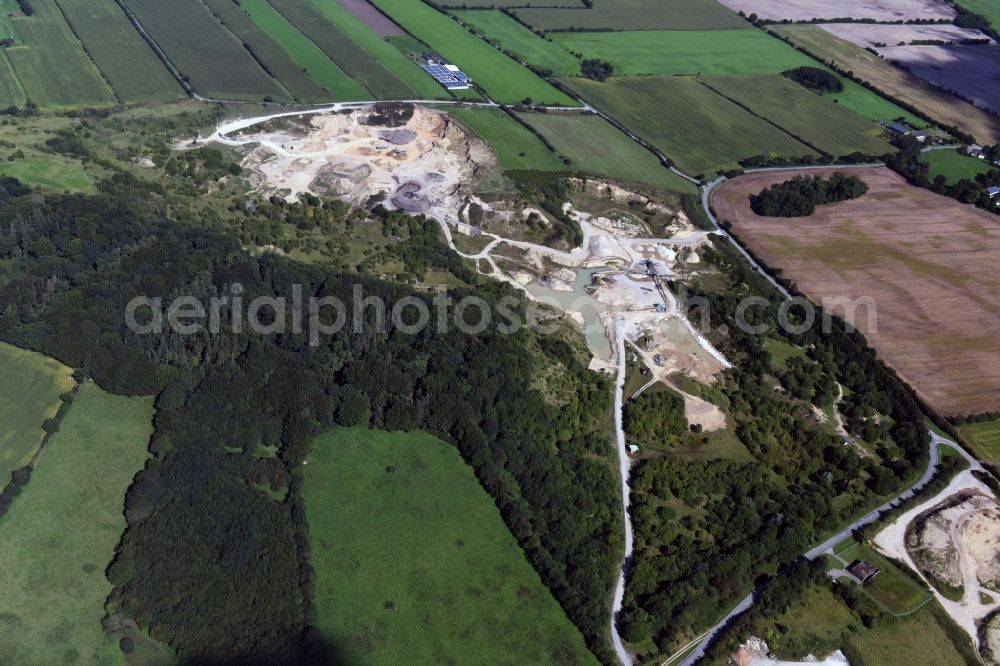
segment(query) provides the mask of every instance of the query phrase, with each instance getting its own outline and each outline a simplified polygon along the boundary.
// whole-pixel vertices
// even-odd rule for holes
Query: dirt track
[[[871,331],[864,307],[859,309],[856,323],[886,361],[904,377],[932,407],[947,415],[1000,410],[1000,291],[1000,217],[911,186],[887,168],[850,170],[869,184],[869,193],[860,199],[822,207],[809,218],[761,218],[751,211],[747,196],[795,174],[781,171],[754,173],[724,183],[713,193],[712,202],[720,220],[731,221],[733,233],[770,267],[779,269],[812,299],[872,297],[878,307],[876,324]],[[837,171],[832,168],[810,172],[828,174]]]

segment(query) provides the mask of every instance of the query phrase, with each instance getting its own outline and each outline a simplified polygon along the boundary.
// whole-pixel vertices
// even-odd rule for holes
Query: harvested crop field
[[[917,76],[900,69],[848,41],[834,36],[819,26],[775,26],[773,30],[825,61],[833,61],[840,69],[852,71],[854,75],[899,100],[917,108],[944,126],[953,125],[976,138],[978,142],[985,145],[1000,142],[1000,119],[949,94]]]
[[[956,12],[943,0],[849,0],[833,3],[823,0],[722,0],[723,4],[736,11],[741,10],[747,14],[756,13],[760,18],[774,20],[806,21],[813,18],[824,19],[850,18],[855,20],[870,19],[881,22],[904,21],[910,19],[951,19]]]
[[[1000,410],[1000,306],[995,299],[1000,283],[995,267],[1000,258],[1000,227],[995,216],[923,189],[915,188],[884,167],[849,170],[868,184],[869,192],[859,199],[821,207],[808,218],[763,218],[751,211],[748,196],[802,172],[786,171],[754,173],[726,182],[714,192],[712,202],[720,219],[731,221],[734,234],[769,266],[780,270],[814,301],[842,297],[858,299],[869,297],[876,302],[877,322],[870,322],[864,306],[858,308],[854,321],[886,362],[893,366],[930,406],[945,416]],[[830,175],[838,169],[825,167],[810,173]]]
[[[836,36],[854,43],[862,47],[897,46],[901,43],[908,44],[915,40],[936,40],[948,42],[972,39],[987,39],[986,35],[976,30],[966,29],[950,24],[932,24],[928,25],[900,24],[829,23],[821,25],[823,29]]]
[[[383,14],[366,0],[337,0],[339,4],[379,35],[384,37],[405,35],[406,33],[403,29]]]
[[[942,88],[972,100],[976,106],[1000,113],[1000,45],[954,45],[950,46],[922,45],[917,46],[900,46],[880,49],[885,58],[906,68],[913,74]]]

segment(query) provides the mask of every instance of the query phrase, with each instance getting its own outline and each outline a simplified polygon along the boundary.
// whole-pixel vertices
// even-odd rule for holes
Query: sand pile
[[[392,112],[369,107],[346,112],[318,114],[296,118],[296,132],[288,132],[288,124],[265,123],[245,129],[223,139],[229,145],[256,145],[242,165],[253,174],[257,190],[264,195],[277,194],[293,200],[302,193],[340,197],[355,205],[365,204],[373,195],[379,197],[389,206],[454,222],[476,175],[483,166],[492,165],[495,159],[487,146],[477,137],[469,135],[445,113],[419,107]]]

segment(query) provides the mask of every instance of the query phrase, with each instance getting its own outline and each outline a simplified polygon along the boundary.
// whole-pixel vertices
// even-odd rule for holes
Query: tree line
[[[336,661],[337,647],[313,630],[312,560],[301,492],[301,468],[316,433],[337,424],[396,430],[423,429],[455,445],[491,495],[533,566],[601,659],[613,660],[607,637],[610,594],[622,546],[612,446],[603,418],[611,403],[611,383],[587,370],[584,359],[565,339],[524,329],[511,336],[489,330],[477,336],[431,328],[411,336],[378,326],[374,312],[365,311],[361,330],[322,336],[318,347],[309,346],[306,334],[261,335],[225,328],[215,335],[134,334],[122,323],[126,304],[136,295],[192,295],[200,299],[233,294],[233,284],[242,284],[246,301],[260,295],[291,297],[291,284],[302,284],[304,296],[335,296],[350,305],[355,284],[391,303],[406,295],[424,299],[435,322],[437,314],[431,295],[341,270],[298,263],[270,253],[252,256],[231,236],[171,219],[172,202],[162,189],[122,173],[99,183],[97,195],[34,194],[7,180],[0,190],[0,218],[10,221],[0,241],[0,256],[14,268],[0,288],[0,339],[58,358],[116,394],[157,396],[151,460],[128,491],[125,511],[128,525],[107,575],[114,585],[107,611],[132,617],[155,638],[169,644],[185,662],[258,664]],[[415,268],[451,269],[437,226],[418,216],[392,222],[413,225],[400,250]],[[566,400],[556,405],[530,386],[543,367],[560,366],[567,381]],[[491,302],[514,293],[506,285],[485,281],[453,293],[455,298],[472,293]],[[45,282],[55,279],[56,289],[47,295]],[[279,501],[267,490],[285,493]]]

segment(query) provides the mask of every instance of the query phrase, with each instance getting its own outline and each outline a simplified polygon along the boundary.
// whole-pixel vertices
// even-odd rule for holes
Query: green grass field
[[[766,76],[706,78],[700,80],[715,91],[822,151],[837,156],[849,154],[856,151],[876,156],[894,151],[894,147],[881,137],[885,133],[881,126],[827,99],[780,75]]]
[[[26,94],[22,86],[5,51],[0,57],[0,103],[10,105],[12,104],[19,107],[24,105],[27,100]]]
[[[316,625],[347,663],[382,664],[423,663],[597,664],[579,633],[535,572],[503,522],[495,505],[454,448],[424,433],[391,433],[354,429],[338,429],[319,437],[304,469],[303,491],[309,524],[311,561],[316,573]]]
[[[33,0],[34,15],[12,19],[21,38],[25,45],[4,49],[29,100],[42,107],[71,108],[86,106],[109,106],[115,103],[115,97],[85,52],[80,42],[73,34],[53,0]],[[0,104],[17,104],[15,100],[1,100]],[[5,84],[2,88],[10,90],[10,86]]]
[[[758,29],[746,28],[731,30],[600,32],[574,32],[552,33],[553,40],[568,50],[583,53],[586,58],[596,58],[613,64],[615,75],[637,75],[654,74],[677,75],[728,75],[778,73],[797,66],[816,64],[809,57]]]
[[[308,76],[327,92],[317,91],[304,99],[322,100],[354,100],[367,99],[369,95],[365,88],[339,68],[325,53],[290,23],[265,0],[242,0],[240,6],[247,12],[254,23],[285,49],[299,70],[304,70]],[[217,2],[233,6],[230,0],[214,0]]]
[[[1000,4],[995,0],[961,0],[958,4],[963,8],[971,12],[982,15],[989,20],[993,29],[1000,32]]]
[[[556,149],[559,153],[571,160],[571,169],[619,180],[645,184],[671,191],[695,193],[697,187],[665,168],[655,156],[605,120],[595,115],[548,114],[521,114],[521,118],[541,133]]]
[[[838,75],[844,86],[844,90],[838,93],[825,93],[823,97],[836,100],[841,106],[867,118],[878,121],[891,122],[901,118],[912,127],[922,128],[927,125],[926,121],[851,80]]]
[[[559,171],[568,169],[559,158],[551,151],[530,131],[502,111],[489,108],[457,108],[449,109],[449,113],[457,117],[495,148],[503,169],[523,170]]]
[[[15,26],[12,20],[13,17],[22,15],[21,10],[16,0],[0,0],[0,39],[10,38],[18,42],[22,41],[17,33]]]
[[[153,411],[151,398],[112,396],[90,384],[83,386],[57,432],[47,446],[29,483],[0,522],[0,584],[5,592],[0,597],[0,663],[32,666],[109,664],[122,661],[115,644],[108,645],[101,623],[105,600],[113,587],[104,576],[126,523],[123,514],[125,492],[146,458]]]
[[[530,97],[534,103],[575,105],[574,101],[526,68],[475,36],[450,18],[421,2],[412,2],[408,0],[374,0],[373,3],[409,32],[461,68],[496,101],[514,103]]]
[[[586,79],[563,79],[564,83],[578,91],[581,96],[613,117],[667,155],[682,170],[691,175],[706,174],[737,167],[738,160],[756,155],[793,156],[816,155],[814,151],[784,132],[751,114],[692,79],[680,77],[619,77],[602,84]]]
[[[125,0],[126,4],[136,16],[146,30],[199,93],[206,96],[260,101],[266,96],[282,100],[289,99],[289,93],[264,71],[236,37],[213,16],[201,0],[172,0],[168,3],[157,0]]]
[[[317,46],[346,73],[364,86],[368,91],[368,97],[378,99],[403,99],[413,97],[414,91],[373,56],[330,21],[324,13],[308,0],[282,0],[271,5]]]
[[[506,50],[515,54],[525,61],[543,70],[549,70],[556,75],[575,75],[580,73],[580,60],[558,45],[539,36],[504,13],[497,10],[470,10],[453,12],[462,20],[490,39],[498,43]]]
[[[26,184],[54,190],[66,190],[74,192],[92,193],[96,191],[93,179],[78,161],[59,156],[38,153],[25,158],[12,161],[0,161],[0,174],[17,178]]]
[[[386,39],[379,35],[336,2],[325,0],[311,0],[313,5],[336,26],[414,91],[421,99],[450,99],[450,94]]]
[[[904,618],[891,618],[867,629],[836,594],[826,586],[814,585],[807,590],[802,599],[785,612],[768,619],[775,624],[786,628],[770,646],[780,659],[802,659],[807,654],[824,655],[836,649],[844,649],[845,653],[856,655],[850,662],[874,666],[899,666],[915,664],[933,664],[937,666],[963,666],[966,662],[955,648],[938,622],[929,605]]]
[[[974,182],[977,175],[987,173],[992,165],[986,160],[980,159],[963,154],[955,150],[944,149],[925,152],[921,156],[921,161],[929,166],[929,176],[932,180],[940,175],[945,177],[948,183],[955,183],[964,178]]]
[[[145,102],[175,99],[183,97],[183,90],[149,46],[133,27],[119,6],[112,0],[89,0],[85,3],[72,0],[56,0],[63,14],[95,63],[119,98],[127,102]]]
[[[745,28],[749,24],[734,12],[714,0],[594,0],[592,9],[558,9],[548,2],[526,2],[522,0],[521,5],[544,5],[538,8],[517,8],[513,10],[521,20],[534,28],[544,30],[567,30],[574,27],[590,30],[689,30]]]
[[[316,75],[324,73],[322,60],[326,61],[326,68],[337,69],[320,51],[321,60],[317,61],[305,57],[306,62],[298,62],[303,53],[313,55],[308,48],[303,48],[301,42],[308,42],[278,16],[277,20],[273,20],[275,12],[264,2],[242,2],[238,5],[230,0],[202,0],[209,9],[238,40],[252,48],[254,56],[263,66],[296,99],[307,102],[330,100],[330,92],[325,91]],[[261,4],[270,11],[258,11]],[[350,78],[340,74],[351,84]],[[262,13],[265,20],[258,20]],[[313,46],[312,51],[319,51]]]
[[[975,449],[977,454],[985,460],[1000,464],[1000,419],[981,423],[973,423],[960,426],[959,431],[962,436],[970,442]]]
[[[9,483],[11,472],[28,464],[38,448],[44,434],[42,423],[55,415],[61,403],[60,396],[73,388],[72,370],[53,359],[0,342],[0,369],[4,378],[0,386],[0,489]]]
[[[859,543],[858,542],[838,553],[840,557],[849,564],[855,560],[862,560],[875,566],[881,571],[870,583],[862,588],[865,593],[881,605],[889,612],[897,616],[910,614],[929,600],[931,594],[912,579],[896,565],[877,552]]]

